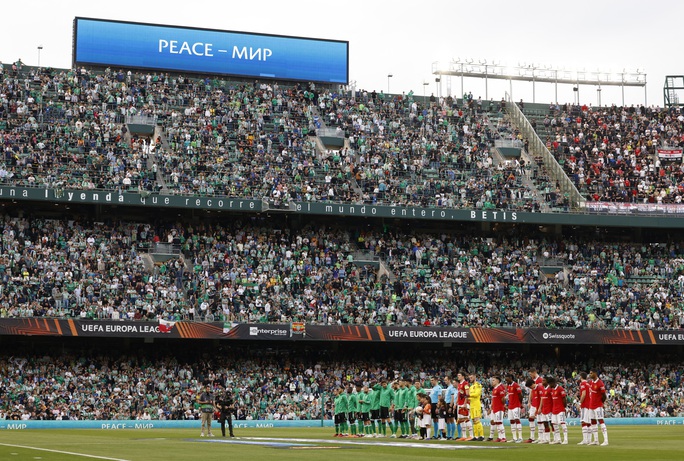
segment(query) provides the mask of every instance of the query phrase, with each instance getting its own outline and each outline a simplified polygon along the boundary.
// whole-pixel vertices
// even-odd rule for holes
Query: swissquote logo
[[[576,339],[576,335],[571,333],[562,334],[554,333],[548,333],[544,332],[542,336],[545,340],[551,339],[558,340],[572,340]]]

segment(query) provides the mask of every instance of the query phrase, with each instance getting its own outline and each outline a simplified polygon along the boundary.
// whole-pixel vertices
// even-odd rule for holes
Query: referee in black
[[[226,389],[226,390],[218,402],[219,412],[219,420],[222,436],[226,436],[225,428],[226,422],[228,425],[230,437],[234,437],[232,418],[235,411],[235,405],[232,394],[231,389]]]

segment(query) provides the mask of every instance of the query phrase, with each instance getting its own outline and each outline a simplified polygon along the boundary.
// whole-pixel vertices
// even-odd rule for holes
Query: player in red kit
[[[587,379],[587,372],[580,372],[579,375],[580,382],[579,397],[580,417],[582,433],[582,441],[577,444],[580,445],[588,445],[591,441],[591,419],[589,413],[589,401],[590,385]]]
[[[506,399],[508,392],[505,385],[501,382],[501,378],[498,376],[491,377],[491,383],[493,387],[492,394],[492,418],[491,423],[497,434],[496,442],[506,442],[505,428],[503,422],[504,416],[504,412],[506,408]]]
[[[599,438],[598,433],[599,425],[603,436],[603,440],[602,446],[608,446],[608,435],[606,426],[604,420],[604,403],[607,397],[605,385],[594,369],[589,372],[589,413],[591,421],[591,427],[592,441],[588,444],[593,445],[598,445]]]
[[[540,392],[540,402],[536,412],[537,414],[538,428],[539,434],[536,442],[541,444],[550,443],[550,423],[552,411],[551,404],[551,397],[550,388],[548,384],[548,380],[545,376],[542,380],[541,385],[537,385],[535,389],[541,387]]]
[[[462,437],[457,441],[468,441],[473,440],[474,436],[473,431],[473,425],[470,419],[470,411],[468,395],[469,389],[469,383],[464,372],[458,372],[457,377],[458,382],[457,389],[457,422],[461,428],[461,433]]]
[[[506,380],[508,395],[508,418],[511,424],[512,436],[512,442],[519,443],[523,442],[522,435],[522,425],[520,419],[522,408],[522,390],[520,386],[513,378],[513,374],[507,374],[505,380]]]
[[[539,391],[535,394],[533,390],[535,385],[539,385],[541,388],[542,379],[535,368],[530,368],[529,373],[530,378],[527,380],[533,384],[529,385],[526,383],[526,387],[530,389],[529,408],[528,418],[530,431],[530,438],[524,442],[527,443],[534,443],[537,439],[537,430],[538,422],[536,422],[537,411],[540,401],[539,402],[540,395]]]
[[[550,444],[568,444],[568,431],[566,421],[566,413],[567,395],[565,389],[557,383],[556,378],[550,376],[548,379],[550,389],[552,413],[551,418],[551,426],[553,433],[553,440]]]

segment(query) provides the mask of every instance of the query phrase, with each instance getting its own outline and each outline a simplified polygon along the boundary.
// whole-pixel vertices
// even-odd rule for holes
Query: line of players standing
[[[431,378],[432,389],[423,388],[420,380],[372,381],[368,387],[360,384],[337,387],[334,392],[335,437],[387,437],[388,429],[391,438],[438,439],[465,441],[481,441],[527,443],[568,444],[568,433],[566,419],[567,393],[553,376],[540,376],[535,368],[530,370],[524,386],[529,390],[528,406],[529,438],[524,440],[521,420],[524,413],[522,388],[511,373],[505,376],[505,384],[499,375],[489,378],[492,386],[491,405],[488,414],[490,421],[490,436],[485,440],[482,422],[482,387],[475,374],[458,373],[455,383],[448,377],[443,378],[444,387],[437,376]],[[608,445],[608,435],[604,420],[605,385],[593,369],[588,375],[584,372],[579,373],[580,391],[578,398],[582,431],[581,445],[599,445],[599,428],[603,436],[603,446]],[[510,423],[512,438],[507,440],[504,422],[504,413]]]

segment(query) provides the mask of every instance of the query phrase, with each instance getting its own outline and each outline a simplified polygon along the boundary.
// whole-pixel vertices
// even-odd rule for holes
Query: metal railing
[[[177,255],[181,254],[181,245],[172,243],[162,243],[158,242],[153,245],[151,249],[150,253],[154,254]]]
[[[317,128],[316,133],[319,137],[331,137],[344,138],[345,134],[344,130],[339,129],[335,128],[321,127],[322,128]]]
[[[496,139],[494,142],[494,146],[498,148],[501,147],[508,148],[506,147],[517,148],[522,148],[524,147],[524,143],[520,140],[516,139]]]
[[[562,167],[548,149],[545,144],[539,137],[527,118],[515,102],[511,99],[510,95],[506,92],[506,109],[512,121],[519,129],[523,137],[529,141],[528,149],[533,156],[540,156],[546,168],[553,177],[560,185],[562,194],[568,197],[572,209],[584,209],[586,201],[570,179],[565,173]]]
[[[147,115],[137,114],[135,115],[127,115],[125,119],[125,124],[147,125],[156,126],[157,122],[157,115]]]

